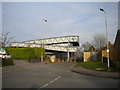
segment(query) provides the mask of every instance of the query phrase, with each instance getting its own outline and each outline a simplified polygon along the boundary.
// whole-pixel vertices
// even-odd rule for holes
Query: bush
[[[26,60],[30,60],[34,58],[34,59],[38,59],[39,58],[40,60],[41,56],[42,51],[43,52],[43,56],[45,56],[45,50],[42,48],[32,48],[28,47],[30,48],[27,47],[25,48],[6,48],[7,53],[11,54],[13,59],[19,59]]]
[[[2,59],[2,66],[5,66],[14,65],[14,61],[11,59]]]

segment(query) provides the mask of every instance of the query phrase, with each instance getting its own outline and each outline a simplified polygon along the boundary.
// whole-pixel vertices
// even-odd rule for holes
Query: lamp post
[[[44,46],[43,41],[43,37],[42,38],[41,45],[42,49],[41,56],[41,62],[43,62],[43,49],[44,48],[43,44]],[[44,19],[42,20],[46,23],[48,21]],[[43,36],[43,34],[41,35]]]
[[[68,43],[67,54],[67,62],[69,62],[70,57],[69,50],[69,46],[70,44],[68,39]]]
[[[108,67],[108,71],[110,71],[110,64],[109,55],[109,51],[108,38],[107,26],[107,22],[106,13],[104,9],[100,8],[100,11],[104,12],[105,16],[105,21],[106,33],[106,38],[107,50],[107,61]]]
[[[41,57],[41,62],[43,62],[43,34],[42,36],[41,47],[42,48]]]

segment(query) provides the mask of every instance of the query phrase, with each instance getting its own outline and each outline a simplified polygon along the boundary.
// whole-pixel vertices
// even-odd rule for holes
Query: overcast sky
[[[2,5],[2,30],[5,34],[5,32],[10,32],[10,35],[15,37],[14,41],[20,42],[22,41],[40,39],[43,37],[43,38],[47,38],[63,36],[72,35],[78,35],[80,39],[80,42],[81,44],[87,41],[91,41],[93,37],[94,34],[99,33],[105,33],[105,22],[104,18],[105,14],[101,11],[99,9],[101,6],[106,12],[106,13],[108,24],[108,32],[109,40],[113,43],[117,32],[118,26],[118,2],[3,2]],[[47,22],[44,22],[43,18],[47,20]]]

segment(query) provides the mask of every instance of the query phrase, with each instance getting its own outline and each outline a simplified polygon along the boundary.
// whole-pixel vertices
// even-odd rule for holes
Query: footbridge
[[[59,37],[47,38],[35,40],[32,40],[20,42],[13,42],[9,45],[12,47],[44,47],[46,51],[47,50],[54,51],[69,52],[67,51],[72,52],[76,52],[78,48],[79,44],[79,36],[74,35],[72,36],[65,36]]]

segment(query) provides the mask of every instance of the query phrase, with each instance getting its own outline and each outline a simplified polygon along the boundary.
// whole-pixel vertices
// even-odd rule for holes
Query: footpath
[[[83,67],[74,67],[70,70],[73,72],[84,74],[89,75],[97,76],[102,77],[113,78],[120,79],[120,71],[119,73],[115,72],[109,72],[95,71],[86,69]]]

